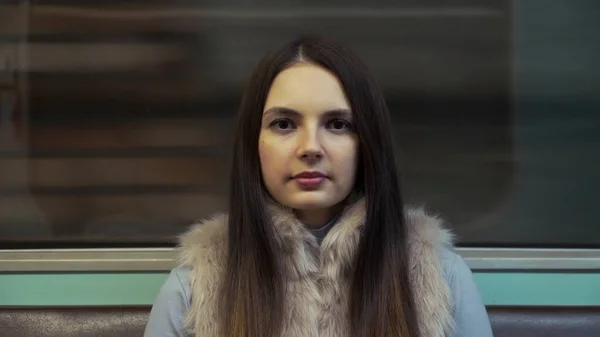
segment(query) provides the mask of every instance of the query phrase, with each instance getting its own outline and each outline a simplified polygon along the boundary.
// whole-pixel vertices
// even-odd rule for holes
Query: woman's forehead
[[[274,80],[268,93],[264,108],[264,112],[273,107],[283,107],[292,109],[300,112],[316,110],[323,111],[345,109],[351,110],[342,85],[338,78],[330,71],[320,66],[310,63],[301,62],[293,65],[279,73]]]

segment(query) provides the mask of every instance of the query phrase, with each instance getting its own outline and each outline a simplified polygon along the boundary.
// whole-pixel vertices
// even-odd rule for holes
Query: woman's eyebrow
[[[341,109],[337,109],[325,111],[324,114],[326,117],[331,118],[335,117],[339,118],[352,119],[353,115],[351,111],[352,110],[342,108]]]
[[[283,116],[297,117],[301,115],[299,112],[293,109],[282,107],[273,107],[268,109],[263,112],[263,116],[267,116],[270,114],[285,115]]]
[[[301,115],[298,111],[290,108],[280,107],[273,107],[268,109],[263,112],[263,116],[267,116],[271,114],[275,114],[293,117],[297,117]],[[352,114],[351,110],[343,108],[338,109],[328,110],[322,114],[330,118],[335,117],[339,117],[348,119],[352,119]]]

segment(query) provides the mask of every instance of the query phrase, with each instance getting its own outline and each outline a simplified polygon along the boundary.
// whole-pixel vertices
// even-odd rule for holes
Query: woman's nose
[[[323,150],[319,139],[318,130],[315,128],[308,128],[302,132],[301,138],[299,136],[298,154],[299,158],[303,160],[311,161],[316,161],[320,160],[323,156]]]

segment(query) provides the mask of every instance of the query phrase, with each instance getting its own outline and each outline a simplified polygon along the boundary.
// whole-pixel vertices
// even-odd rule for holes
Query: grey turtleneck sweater
[[[313,235],[314,235],[316,239],[318,244],[320,245],[328,233],[330,229],[334,226],[338,219],[338,216],[330,221],[325,225],[317,229],[312,229],[311,231]]]

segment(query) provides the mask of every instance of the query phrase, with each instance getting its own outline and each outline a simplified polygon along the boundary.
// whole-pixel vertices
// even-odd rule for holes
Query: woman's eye
[[[348,121],[341,119],[335,119],[330,121],[328,126],[329,128],[334,130],[335,131],[344,131],[349,130],[351,129],[351,125]]]
[[[279,119],[272,122],[271,122],[270,126],[275,129],[284,131],[292,129],[294,126],[292,121],[287,119]]]

